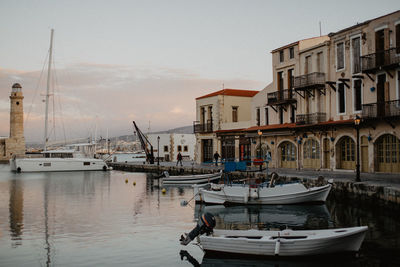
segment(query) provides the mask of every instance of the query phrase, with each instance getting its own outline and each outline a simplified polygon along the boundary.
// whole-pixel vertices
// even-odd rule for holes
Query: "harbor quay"
[[[300,181],[309,187],[318,185],[322,182],[321,177],[325,183],[330,179],[333,179],[333,188],[331,194],[336,197],[360,200],[377,204],[382,204],[389,208],[400,209],[400,180],[398,174],[376,173],[377,174],[367,173],[361,174],[361,182],[356,182],[355,173],[347,171],[325,171],[303,170],[268,168],[260,172],[257,167],[248,167],[246,171],[236,171],[225,173],[231,180],[262,179],[269,179],[272,173],[278,174],[280,182],[289,182]],[[159,177],[165,170],[171,175],[198,174],[204,174],[216,172],[224,169],[223,165],[216,166],[213,164],[198,164],[191,162],[184,161],[182,166],[176,166],[175,162],[162,162],[153,164],[131,163],[108,163],[115,170],[130,172],[153,173],[155,177]]]

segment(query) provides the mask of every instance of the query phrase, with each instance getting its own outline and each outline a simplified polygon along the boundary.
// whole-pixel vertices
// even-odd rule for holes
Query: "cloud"
[[[93,136],[96,128],[98,136],[105,136],[108,130],[110,136],[132,134],[132,120],[136,121],[140,127],[147,130],[149,123],[152,131],[165,130],[177,127],[191,125],[195,119],[195,98],[221,89],[222,80],[208,79],[182,69],[156,68],[86,63],[82,63],[63,67],[55,70],[54,91],[54,104],[50,105],[49,117],[52,122],[52,131],[58,139],[61,137],[72,138]],[[25,138],[29,141],[41,141],[43,137],[43,123],[45,106],[43,102],[46,85],[45,76],[38,71],[25,72],[14,70],[0,69],[0,86],[4,89],[0,91],[0,125],[9,125],[9,120],[7,104],[12,84],[18,82],[22,84],[24,94],[25,130]],[[235,79],[223,79],[226,88],[237,88],[259,90],[265,86],[264,82],[251,80]],[[0,130],[0,136],[8,135],[9,128],[3,126]]]

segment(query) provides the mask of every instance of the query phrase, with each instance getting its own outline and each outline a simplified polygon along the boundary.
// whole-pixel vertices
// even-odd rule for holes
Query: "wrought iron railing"
[[[300,114],[296,115],[296,124],[315,124],[321,122],[326,121],[326,113],[318,112],[317,113],[305,114]]]
[[[391,101],[388,101],[380,103],[376,103],[364,104],[362,106],[362,114],[363,118],[374,118],[391,117],[400,116],[400,100],[395,100]]]
[[[286,90],[281,90],[270,93],[267,94],[267,98],[268,102],[269,105],[273,104],[277,104],[287,102],[294,100],[296,100],[296,95],[292,89],[284,89]]]
[[[390,49],[381,51],[371,54],[363,56],[361,56],[361,64],[362,72],[370,72],[379,69],[380,67],[397,66],[400,62],[400,47],[395,47]]]
[[[210,120],[206,122],[208,123],[200,124],[200,123],[196,121],[193,123],[193,127],[194,133],[206,133],[213,132],[213,125],[212,120]]]
[[[325,73],[318,72],[314,72],[314,73],[307,74],[299,76],[294,77],[294,81],[293,86],[295,90],[304,89],[310,87],[321,87],[325,86]]]

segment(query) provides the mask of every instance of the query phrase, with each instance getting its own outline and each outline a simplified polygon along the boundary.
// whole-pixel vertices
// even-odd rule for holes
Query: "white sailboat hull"
[[[107,170],[108,167],[104,161],[100,159],[86,158],[19,158],[21,159],[15,158],[17,159],[11,159],[10,162],[11,170],[18,172],[37,172],[60,171],[74,171],[97,170]]]
[[[199,195],[197,199],[200,199],[206,203],[215,204],[233,203],[240,204],[290,204],[312,202],[325,202],[328,195],[331,189],[331,184],[319,187],[315,187],[308,189],[299,183],[295,183],[289,184],[278,185],[274,187],[257,187],[253,188],[248,185],[225,185],[219,190],[214,190],[198,189]]]
[[[176,176],[170,176],[162,179],[164,185],[178,185],[180,184],[183,185],[188,185],[199,184],[208,183],[220,179],[221,175],[221,173],[218,173],[214,174],[204,174],[196,175]]]
[[[248,230],[243,231],[237,230],[214,230],[213,234],[209,236],[200,236],[200,242],[204,250],[231,253],[270,256],[306,256],[326,254],[351,252],[354,253],[358,251],[364,239],[368,227],[364,226],[362,227],[342,228],[338,229],[297,231],[290,230],[278,231],[270,231]]]

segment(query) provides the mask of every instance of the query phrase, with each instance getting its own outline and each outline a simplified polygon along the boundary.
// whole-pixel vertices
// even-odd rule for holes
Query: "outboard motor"
[[[216,224],[215,217],[210,213],[204,213],[200,218],[195,228],[188,234],[181,235],[180,239],[180,243],[183,245],[187,245],[188,244],[195,238],[200,235],[205,233],[208,235],[213,232],[213,228],[214,228]]]

